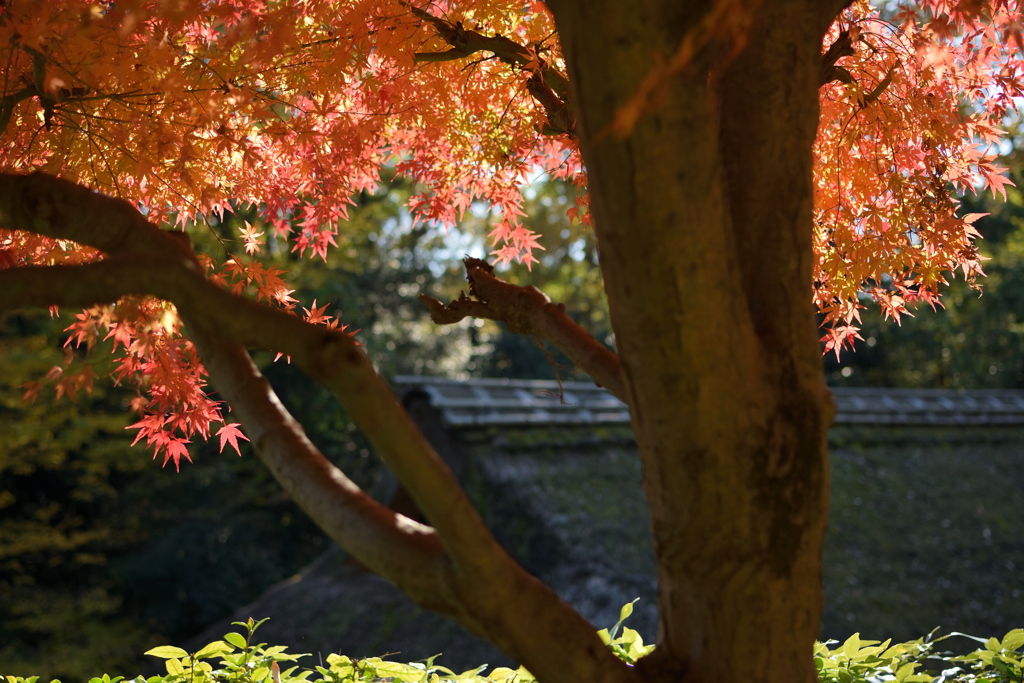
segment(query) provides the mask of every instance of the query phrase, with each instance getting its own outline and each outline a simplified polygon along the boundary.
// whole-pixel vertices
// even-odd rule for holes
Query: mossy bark
[[[828,500],[826,432],[833,410],[823,379],[810,289],[812,258],[812,147],[818,120],[817,88],[822,32],[828,17],[813,3],[763,3],[754,14],[747,45],[733,58],[712,44],[664,88],[663,102],[622,140],[602,133],[655,64],[655,55],[669,58],[707,10],[706,4],[671,2],[565,2],[552,2],[570,74],[605,282],[643,467],[659,567],[660,649],[641,665],[654,680],[723,681],[742,669],[746,678],[767,681],[811,681],[815,676],[811,654],[822,611],[821,555]]]

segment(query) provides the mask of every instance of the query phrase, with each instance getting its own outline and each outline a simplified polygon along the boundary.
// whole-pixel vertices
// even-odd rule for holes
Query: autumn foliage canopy
[[[483,0],[376,0],[281,2],[242,0],[140,0],[110,3],[11,1],[0,10],[5,84],[0,109],[0,166],[7,174],[40,171],[131,201],[152,221],[192,230],[242,206],[258,206],[260,219],[215,253],[198,255],[209,280],[320,324],[339,325],[314,306],[302,308],[277,270],[260,257],[269,241],[321,259],[344,236],[346,215],[356,193],[377,189],[384,165],[416,181],[420,189],[407,207],[415,219],[453,227],[475,201],[492,206],[495,261],[530,265],[544,238],[522,226],[522,187],[543,173],[573,182],[582,190],[570,217],[589,221],[586,189],[566,71],[554,22],[544,3]],[[868,297],[896,318],[918,303],[939,304],[939,288],[958,269],[970,282],[983,273],[973,215],[958,216],[955,192],[1003,191],[1007,180],[996,165],[1003,121],[1021,95],[1021,18],[1015,3],[929,0],[880,13],[860,0],[849,4],[827,34],[821,49],[820,120],[815,148],[814,279],[807,292],[823,315],[826,350],[837,352],[857,336],[858,313]],[[228,418],[207,394],[203,367],[171,304],[152,298],[130,297],[77,313],[68,342],[85,349],[108,337],[118,358],[114,378],[138,386],[139,437],[177,464],[189,440]],[[652,55],[651,71],[602,135],[626,137],[700,50],[712,47],[725,65],[746,43],[757,1],[719,0],[673,55]],[[0,230],[0,268],[87,263],[105,258],[97,250],[34,233]],[[90,388],[91,366],[73,363],[50,373],[59,395]],[[243,438],[235,425],[219,429],[221,445]],[[25,387],[32,397],[43,383]]]

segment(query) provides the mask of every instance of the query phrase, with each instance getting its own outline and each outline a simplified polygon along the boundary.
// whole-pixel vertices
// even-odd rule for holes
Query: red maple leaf
[[[186,447],[186,441],[178,439],[170,439],[166,445],[166,450],[163,465],[165,466],[169,460],[173,458],[176,470],[180,473],[180,458],[183,457],[192,462]]]
[[[239,455],[241,455],[237,439],[240,438],[246,441],[250,440],[241,432],[237,423],[225,424],[219,429],[217,433],[220,443],[220,452],[223,452],[226,443],[230,443]]]

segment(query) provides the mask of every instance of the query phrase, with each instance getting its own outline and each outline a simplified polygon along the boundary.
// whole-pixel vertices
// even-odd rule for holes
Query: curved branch
[[[835,64],[842,57],[855,55],[853,47],[854,38],[849,29],[843,29],[821,58],[821,65],[819,73],[819,87],[836,80],[849,84],[855,82],[851,73],[844,68]]]
[[[602,386],[628,405],[629,401],[619,357],[595,339],[567,315],[563,304],[556,304],[535,286],[523,287],[505,282],[494,277],[492,267],[483,260],[467,258],[465,263],[472,299],[464,294],[446,306],[432,297],[421,295],[419,300],[430,311],[432,320],[437,324],[453,324],[467,317],[474,317],[502,321],[511,332],[533,336],[549,341],[592,378],[598,386]]]
[[[175,303],[217,389],[231,402],[262,459],[317,523],[369,566],[395,582],[421,604],[446,613],[526,665],[543,680],[568,683],[583,680],[606,683],[635,677],[599,640],[590,625],[546,586],[517,565],[497,544],[445,464],[437,456],[354,341],[343,334],[305,323],[295,316],[237,297],[204,279],[187,244],[151,224],[128,204],[42,174],[23,176],[0,174],[0,226],[86,243],[113,255],[103,262],[82,266],[28,267],[0,271],[0,307],[111,302],[128,293],[153,294]],[[298,366],[332,390],[437,530],[431,530],[383,508],[365,496],[306,441],[239,343],[269,348],[289,354]]]
[[[0,271],[0,306],[7,308],[19,305],[43,306],[53,304],[87,306],[100,302],[112,302],[127,294],[148,294],[174,303],[192,333],[197,328],[212,342],[216,337],[246,346],[269,349],[289,355],[297,366],[332,390],[342,400],[353,419],[438,531],[448,554],[457,564],[472,568],[486,555],[499,553],[498,546],[447,468],[408,418],[388,386],[374,372],[368,358],[346,334],[307,324],[296,316],[238,297],[206,280],[192,260],[129,251],[93,264],[78,266],[28,267]],[[263,428],[256,422],[251,439],[257,443]],[[380,573],[400,583],[401,576],[392,576],[386,569]],[[247,393],[238,394],[243,401],[250,399]],[[206,358],[206,349],[200,348],[201,357]]]
[[[410,491],[416,491],[415,479],[421,475],[443,490],[445,484],[458,485],[441,460],[428,448],[387,387],[372,370],[368,361],[349,337],[307,325],[294,316],[236,297],[205,280],[200,273],[184,234],[163,231],[151,224],[130,204],[43,174],[24,176],[2,174],[0,178],[0,225],[91,245],[114,257],[90,266],[16,269],[0,272],[3,305],[43,305],[48,297],[52,303],[83,304],[115,301],[126,293],[149,293],[176,303],[215,385],[241,414],[248,412],[262,417],[243,423],[254,444],[260,442],[265,423],[288,427],[267,443],[280,443],[280,451],[256,450],[275,474],[282,474],[282,462],[288,458],[291,471],[278,478],[300,500],[304,486],[318,492],[307,512],[362,562],[429,605],[451,615],[456,604],[442,606],[438,601],[448,590],[439,579],[420,586],[431,575],[429,557],[411,546],[413,561],[396,564],[373,545],[362,545],[376,533],[347,532],[347,521],[334,517],[332,496],[339,493],[338,504],[372,513],[380,524],[387,512],[373,510],[370,499],[354,499],[343,474],[313,450],[298,426],[270,390],[230,391],[239,371],[253,382],[262,382],[242,344],[275,349],[293,356],[301,368],[339,394],[357,423]],[[343,388],[328,369],[338,366],[332,356],[342,354],[365,375],[354,389]],[[396,433],[407,438],[413,432],[423,444],[393,457]],[[392,538],[410,538],[407,520],[391,517]],[[404,461],[431,460],[435,474],[430,477]],[[416,500],[426,514],[442,516],[428,500]],[[371,404],[357,393],[375,385],[375,399]],[[406,423],[406,430],[395,430],[388,420]],[[423,528],[417,533],[430,535],[440,551],[438,538]],[[368,402],[376,412],[366,417]],[[481,529],[487,529],[473,512]]]
[[[569,103],[569,85],[566,76],[551,66],[528,48],[504,36],[486,36],[476,31],[467,29],[459,22],[452,24],[421,9],[410,6],[411,12],[419,18],[431,24],[443,40],[452,48],[442,52],[420,52],[413,55],[417,63],[451,61],[461,59],[482,51],[492,53],[504,63],[530,69],[532,74],[527,83],[527,88],[536,101],[544,108],[549,123],[542,132],[549,135],[565,134],[575,135],[576,116]]]
[[[281,403],[246,352],[215,339],[207,332],[218,322],[206,307],[223,306],[230,294],[205,281],[191,260],[127,253],[97,263],[80,266],[28,267],[0,270],[0,310],[28,306],[84,306],[114,302],[128,294],[150,294],[174,302],[189,323],[189,333],[217,387],[241,421],[258,454],[298,504],[335,540],[371,569],[397,583],[419,603],[450,615],[458,612],[458,602],[446,587],[447,557],[434,529],[402,516],[374,501],[318,451]],[[252,322],[257,325],[269,325],[278,312],[266,308],[256,313],[270,313],[269,320],[258,314]],[[254,337],[237,326],[228,326],[232,336]],[[288,315],[289,322],[302,323]],[[237,300],[232,305],[251,302]]]

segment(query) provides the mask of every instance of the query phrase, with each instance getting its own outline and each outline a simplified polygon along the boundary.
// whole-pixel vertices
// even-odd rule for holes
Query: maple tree
[[[981,273],[973,215],[958,217],[952,191],[1001,190],[1006,181],[995,165],[1000,126],[1021,93],[1021,18],[1015,2],[926,0],[880,14],[869,3],[840,0],[675,2],[418,0],[263,2],[212,0],[44,3],[17,0],[3,4],[0,26],[7,52],[0,112],[0,306],[78,306],[68,342],[84,351],[109,338],[117,355],[116,379],[137,383],[138,437],[178,465],[191,438],[216,434],[222,447],[245,437],[286,489],[331,537],[418,600],[490,639],[544,680],[718,679],[742,658],[766,680],[811,680],[810,651],[821,613],[821,547],[827,508],[826,430],[831,416],[812,301],[823,315],[826,351],[850,344],[865,296],[896,318],[918,303],[938,304],[939,286],[958,268],[970,282]],[[470,294],[448,304],[424,298],[439,324],[477,315],[547,340],[630,406],[650,506],[659,571],[661,625],[658,650],[631,669],[614,658],[581,617],[509,559],[345,328],[314,303],[299,307],[279,268],[259,256],[286,248],[322,259],[337,242],[354,193],[376,189],[384,165],[420,184],[408,207],[416,219],[452,227],[475,202],[491,207],[496,262],[531,264],[544,239],[522,226],[522,185],[542,173],[573,181],[582,191],[570,215],[595,229],[618,353],[594,341],[540,292],[503,283],[485,261],[467,260]],[[335,393],[431,523],[425,527],[376,504],[322,457],[277,400],[244,348],[267,348],[284,355]],[[251,205],[261,217],[211,253],[195,253],[187,235]],[[61,394],[90,389],[94,373],[72,353],[48,378]]]

